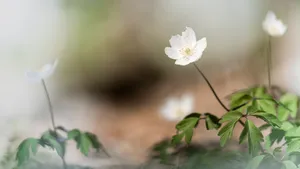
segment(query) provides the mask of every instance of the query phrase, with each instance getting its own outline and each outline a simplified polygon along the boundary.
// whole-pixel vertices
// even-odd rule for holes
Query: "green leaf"
[[[205,113],[206,119],[205,117],[205,122],[207,130],[218,129],[220,128],[221,124],[219,123],[220,119],[214,115],[213,115],[209,113]]]
[[[84,133],[80,135],[80,149],[81,153],[82,153],[86,156],[88,156],[89,150],[92,144],[91,140],[89,138],[86,133]]]
[[[98,151],[102,146],[98,139],[96,135],[92,133],[86,132],[86,136],[88,137],[92,144],[92,147]]]
[[[244,110],[246,105],[252,100],[252,98],[249,94],[249,92],[247,89],[246,91],[242,91],[232,94],[230,98],[230,109],[233,110],[237,110],[242,111]]]
[[[265,146],[271,147],[275,142],[279,143],[283,139],[285,135],[285,131],[281,130],[282,129],[272,128],[271,132],[266,138],[266,143],[267,145]]]
[[[223,147],[226,143],[232,136],[233,131],[236,124],[239,119],[237,118],[229,122],[224,126],[221,129],[218,134],[219,137],[220,135],[220,145]]]
[[[267,113],[265,112],[261,111],[259,112],[251,113],[250,115],[254,116],[263,120],[269,124],[273,126],[279,127],[283,124],[278,120],[278,118],[272,114]]]
[[[224,123],[225,122],[234,120],[239,119],[244,115],[240,112],[236,111],[232,111],[227,113],[221,118],[220,123]]]
[[[45,144],[50,147],[56,150],[57,154],[62,158],[64,157],[65,153],[65,147],[64,142],[60,142],[58,141],[61,136],[57,135],[57,133],[53,131],[50,130],[46,132],[42,135],[41,139],[43,143],[44,144]]]
[[[74,129],[72,130],[67,133],[68,137],[69,140],[73,139],[77,137],[81,134],[79,130],[78,129]]]
[[[276,103],[271,99],[259,99],[255,100],[257,101],[257,109],[260,110],[265,111],[265,112],[273,115],[276,116]],[[267,96],[266,98],[270,97],[266,95]]]
[[[265,155],[260,155],[258,156],[257,156],[252,159],[251,160],[246,167],[246,169],[257,169],[265,157]]]
[[[239,138],[239,144],[241,144],[246,140],[248,133],[248,128],[244,126],[244,127]]]
[[[290,129],[294,128],[294,125],[291,123],[287,121],[284,121],[281,126],[280,129],[286,131],[290,130]]]
[[[263,136],[260,130],[255,126],[253,122],[247,119],[245,125],[246,128],[247,126],[248,134],[248,139],[249,153],[253,155],[257,154],[257,153],[259,150],[260,146],[260,142],[264,141],[263,140]]]
[[[173,136],[172,137],[171,143],[174,145],[176,145],[180,143],[184,136],[184,133],[181,133],[177,134]]]
[[[267,123],[265,124],[264,124],[258,128],[260,129],[258,130],[262,131],[268,129],[270,126],[271,128],[271,125]]]
[[[295,138],[300,137],[300,127],[295,127],[290,129],[286,132],[285,136],[287,137],[291,137]]]
[[[284,161],[282,162],[285,168],[286,169],[298,169],[298,167],[291,161]]]
[[[282,121],[283,121],[287,120],[289,115],[293,118],[295,118],[297,114],[298,108],[298,97],[295,95],[288,93],[284,95],[280,98],[280,103],[281,103],[286,107],[289,109],[290,110],[288,110],[282,106],[279,106],[278,109],[278,118]]]
[[[300,152],[299,149],[300,151],[300,139],[295,139],[297,140],[292,140],[292,141],[288,143],[287,152],[289,153],[296,152]]]
[[[170,140],[164,140],[159,143],[158,143],[153,146],[153,150],[154,152],[158,152],[159,154],[158,156],[160,160],[160,163],[167,164],[169,164],[170,153],[168,152],[168,148],[171,148],[172,146],[169,141]]]
[[[193,134],[193,130],[199,122],[200,118],[193,117],[189,117],[189,118],[184,119],[181,121],[176,125],[176,130],[177,128],[178,134],[174,136],[173,136],[172,140],[172,144],[179,144],[182,139],[184,136],[186,137],[185,140],[187,144],[190,144]]]
[[[22,165],[22,164],[28,160],[30,156],[30,153],[31,151],[34,156],[37,153],[39,140],[34,138],[28,138],[21,142],[21,143],[18,147],[16,157],[17,162],[18,160],[18,166]]]

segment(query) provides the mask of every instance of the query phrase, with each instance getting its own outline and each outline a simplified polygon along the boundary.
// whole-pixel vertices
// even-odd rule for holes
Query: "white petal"
[[[174,98],[169,98],[163,106],[160,111],[162,116],[166,119],[172,121],[176,121],[178,119],[177,114],[176,114],[178,110],[178,105],[179,103],[178,99]]]
[[[166,54],[169,58],[174,59],[179,59],[181,57],[179,51],[173,48],[167,47],[166,46],[165,51]]]
[[[50,76],[52,75],[55,70],[58,63],[58,62],[57,58],[53,64],[47,64],[43,66],[40,72],[41,77],[44,79],[45,79]]]
[[[176,60],[175,64],[178,65],[184,66],[189,64],[190,63],[190,59],[187,57],[183,57],[181,58]]]
[[[33,82],[38,82],[42,80],[42,78],[38,72],[34,72],[30,71],[28,72],[26,72],[25,75],[28,79],[29,80]]]
[[[181,109],[185,114],[185,115],[189,115],[188,114],[192,113],[194,106],[194,99],[192,95],[190,94],[186,94],[182,96],[181,99],[180,107]]]
[[[193,48],[196,44],[196,37],[195,33],[193,29],[189,27],[186,27],[186,29],[183,33],[182,31],[182,37],[184,42],[188,47]]]
[[[276,16],[274,12],[272,11],[268,11],[267,15],[266,16],[265,21],[267,21],[267,22],[276,20]]]
[[[281,36],[286,32],[287,28],[287,26],[282,23],[282,21],[277,19],[275,14],[273,12],[269,11],[264,22],[263,23],[263,29],[271,36],[277,37]]]
[[[207,46],[207,43],[206,38],[202,38],[201,40],[197,41],[197,44],[195,48],[194,47],[193,55],[191,56],[189,56],[190,63],[194,62],[198,60],[202,57],[203,52]]]
[[[201,53],[206,49],[207,45],[207,40],[205,37],[203,38],[198,41],[197,42],[195,49],[196,48],[195,50],[197,50],[201,51]]]
[[[184,46],[184,42],[181,36],[179,35],[175,35],[174,37],[173,35],[169,41],[172,48],[179,49],[183,47]]]

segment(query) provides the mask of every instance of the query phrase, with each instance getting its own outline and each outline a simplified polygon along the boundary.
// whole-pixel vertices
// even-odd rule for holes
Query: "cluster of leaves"
[[[238,140],[240,144],[247,142],[249,154],[253,157],[250,161],[246,169],[255,169],[264,165],[264,163],[270,163],[270,161],[278,166],[289,169],[300,169],[300,163],[299,163],[292,159],[300,159],[300,122],[296,120],[298,109],[298,104],[299,100],[297,96],[289,93],[285,94],[277,101],[267,92],[265,87],[259,87],[261,86],[235,92],[230,97],[230,111],[226,113],[223,117],[219,118],[209,113],[202,114],[198,113],[192,113],[186,117],[176,125],[177,134],[172,137],[171,145],[178,145],[185,138],[185,143],[190,144],[193,136],[194,130],[198,125],[201,119],[205,120],[206,128],[209,130],[214,129],[218,130],[219,128],[218,136],[220,136],[220,145],[223,147],[231,138],[238,122],[244,127]],[[257,118],[265,121],[265,124],[261,126],[256,126],[251,117]],[[269,128],[271,129],[271,133],[265,137],[263,136],[262,131]],[[283,142],[281,146],[272,149],[272,145]],[[265,142],[264,146],[262,146],[261,142]]]
[[[181,121],[176,125],[177,133],[177,134],[172,137],[172,141],[171,141],[173,145],[178,145],[184,137],[186,143],[189,144],[191,143],[192,137],[194,132],[194,128],[195,128],[198,126],[199,122],[201,119],[205,120],[205,123],[207,130],[218,129],[220,128],[221,124],[219,123],[220,119],[214,115],[209,113],[202,114],[198,113],[193,113],[187,116]]]
[[[16,156],[16,160],[18,161],[18,166],[20,166],[29,159],[31,154],[36,155],[38,151],[39,146],[41,146],[45,148],[50,148],[56,151],[59,156],[63,159],[64,159],[66,145],[68,140],[73,140],[77,143],[77,147],[81,152],[83,155],[87,156],[91,148],[98,150],[102,147],[96,136],[96,135],[93,134],[88,132],[81,132],[80,130],[76,129],[75,129],[68,131],[61,127],[57,129],[62,129],[62,131],[66,132],[67,136],[68,137],[64,137],[56,131],[52,130],[49,130],[43,133],[41,137],[37,139],[38,138],[28,138],[22,141],[18,148]]]

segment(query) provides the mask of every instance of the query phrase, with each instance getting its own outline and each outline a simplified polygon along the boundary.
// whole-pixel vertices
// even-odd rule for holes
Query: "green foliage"
[[[172,144],[176,145],[180,143],[184,136],[185,138],[185,142],[188,144],[190,144],[193,134],[193,131],[194,129],[197,125],[200,119],[200,115],[197,119],[197,117],[190,117],[186,118],[179,122],[176,126],[176,128],[178,132],[179,133],[172,137]]]
[[[39,140],[34,138],[28,138],[21,142],[21,143],[18,147],[17,153],[16,155],[16,159],[18,162],[18,164],[19,166],[28,160],[32,151],[32,153],[34,156],[37,152],[38,148]]]
[[[65,142],[63,140],[62,136],[58,135],[55,131],[48,130],[50,131],[46,131],[42,136],[40,140],[40,145],[42,145],[44,147],[48,146],[49,147],[55,150],[56,150],[57,154],[62,158],[64,157],[65,153]],[[63,141],[60,141],[61,140]]]
[[[159,155],[158,156],[160,160],[160,163],[165,164],[169,164],[169,161],[170,155],[168,151],[168,149],[172,147],[172,145],[171,145],[169,140],[163,140],[163,141],[154,145],[153,150],[154,152],[158,152]]]
[[[101,145],[97,138],[94,134],[87,132],[82,132],[77,129],[75,129],[68,132],[67,130],[62,130],[67,132],[68,138],[69,139],[65,138],[57,133],[56,131],[50,130],[47,131],[42,134],[41,138],[37,139],[33,138],[29,138],[25,140],[19,145],[16,156],[16,159],[18,162],[19,167],[21,165],[28,160],[31,154],[30,151],[34,155],[36,154],[38,150],[38,146],[47,147],[48,147],[56,151],[58,155],[62,158],[64,158],[65,154],[65,145],[67,140],[71,140],[71,139],[75,140],[77,144],[77,148],[85,155],[87,156],[89,151],[91,147],[97,150],[101,149]]]
[[[220,143],[222,147],[226,144],[226,143],[232,136],[233,131],[236,124],[240,119],[243,115],[243,114],[237,111],[232,111],[227,113],[221,118],[220,123],[229,122],[226,125],[221,128],[218,134],[219,137],[220,135]]]
[[[88,132],[81,132],[81,131],[77,129],[73,129],[67,133],[68,135],[68,140],[74,140],[77,144],[77,149],[79,149],[85,156],[89,156],[88,155],[90,148],[93,148],[97,150],[98,151],[101,147],[101,145],[96,136],[96,135],[93,134]]]
[[[257,156],[252,159],[251,159],[246,168],[247,169],[257,169],[265,157],[265,155],[260,155],[258,156]]]
[[[219,129],[221,125],[219,122],[221,120],[216,116],[215,115],[208,113],[203,114],[205,115],[205,119],[206,129],[208,130]]]
[[[299,101],[297,96],[289,93],[288,93],[282,96],[281,95],[280,102],[284,105],[290,110],[288,110],[282,106],[278,107],[278,116],[279,120],[283,121],[287,120],[290,115],[293,118],[295,118],[298,110],[298,103]]]
[[[255,155],[257,154],[260,148],[260,142],[264,141],[263,140],[263,136],[260,130],[255,126],[253,122],[247,119],[244,128],[245,132],[243,131],[242,133],[247,133],[248,140],[248,144],[249,152],[250,154]]]

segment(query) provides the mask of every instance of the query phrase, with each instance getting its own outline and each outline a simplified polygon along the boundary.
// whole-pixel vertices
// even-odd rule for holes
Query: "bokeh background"
[[[10,143],[9,139],[16,134],[21,137],[36,136],[51,126],[41,85],[29,83],[24,75],[26,71],[37,69],[59,57],[59,65],[54,75],[47,81],[56,112],[58,123],[70,128],[82,128],[96,133],[103,141],[111,153],[120,158],[143,156],[151,144],[173,134],[175,125],[159,118],[159,107],[167,96],[179,94],[188,91],[194,93],[197,101],[196,110],[200,112],[210,111],[219,115],[224,113],[192,66],[176,66],[164,53],[164,48],[169,45],[169,40],[172,35],[179,34],[188,26],[194,29],[198,39],[206,37],[209,44],[202,57],[197,63],[209,78],[223,100],[229,94],[236,90],[253,85],[266,83],[266,57],[267,35],[262,29],[262,23],[268,10],[273,10],[288,26],[288,32],[282,37],[272,39],[272,52],[273,56],[272,77],[275,84],[288,91],[300,94],[300,78],[299,74],[300,56],[300,4],[298,0],[218,0],[214,1],[202,0],[143,1],[139,0],[53,0],[49,1],[27,0],[0,0],[0,129],[1,133],[0,144],[0,159]],[[204,142],[211,139],[218,140],[214,133],[201,135],[202,129],[198,137]],[[83,157],[70,153],[68,160],[73,163],[80,161]],[[136,162],[142,159],[134,158]]]

